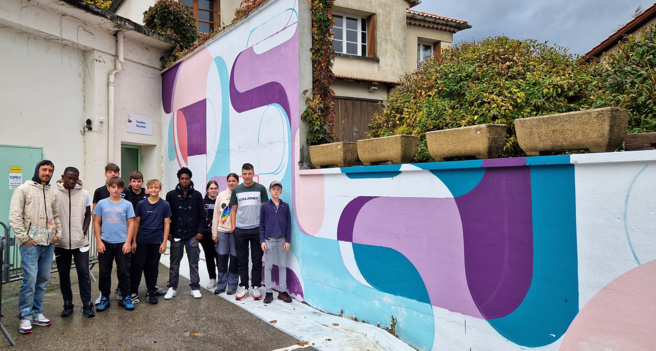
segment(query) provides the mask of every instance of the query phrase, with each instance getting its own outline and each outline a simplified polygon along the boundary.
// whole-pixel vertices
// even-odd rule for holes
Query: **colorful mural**
[[[288,285],[294,297],[320,309],[393,329],[400,338],[416,348],[441,350],[464,349],[508,350],[537,349],[636,349],[656,342],[643,325],[653,326],[652,283],[647,282],[656,254],[656,240],[651,239],[656,223],[654,152],[560,156],[359,167],[299,171],[299,117],[302,101],[301,72],[310,68],[302,53],[309,50],[309,33],[300,32],[299,19],[308,17],[308,4],[294,0],[269,1],[265,6],[163,74],[163,117],[168,126],[166,172],[169,189],[176,184],[175,172],[183,165],[192,168],[197,187],[214,178],[224,190],[226,174],[239,171],[244,161],[255,165],[256,180],[264,184],[277,179],[283,183],[283,200],[292,204],[294,221],[291,253],[288,257]],[[617,298],[625,292],[631,299]]]

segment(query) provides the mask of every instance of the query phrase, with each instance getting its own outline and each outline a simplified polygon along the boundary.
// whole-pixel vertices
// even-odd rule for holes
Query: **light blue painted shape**
[[[168,160],[173,162],[176,158],[175,151],[175,147],[173,137],[173,122],[175,118],[175,115],[177,111],[173,111],[173,113],[169,124],[168,131]]]
[[[374,287],[385,292],[430,304],[430,298],[424,283],[419,273],[413,264],[403,255],[394,249],[376,246],[357,244],[353,243],[353,249],[354,255],[359,269],[366,281]]]
[[[551,165],[565,165],[571,163],[570,159],[570,155],[554,155],[552,156],[526,157],[526,165],[530,166]]]
[[[282,29],[286,29],[290,24],[298,22],[298,11],[294,8],[287,8],[286,10],[265,21],[261,24],[252,29],[249,33],[248,38],[246,42],[246,48],[250,47],[258,43],[251,43],[251,37],[259,28],[264,26],[268,23],[274,21],[279,21],[278,18],[284,15],[289,15],[289,19],[287,21],[287,25]],[[272,36],[278,33],[268,33]]]
[[[454,198],[461,196],[470,192],[479,184],[485,173],[485,168],[481,168],[477,169],[455,169],[435,170],[429,171],[444,183],[451,192]]]
[[[348,178],[353,179],[369,179],[392,178],[398,176],[401,172],[400,170],[402,165],[398,164],[391,165],[377,165],[357,167],[346,167],[340,168],[341,172],[345,174]]]
[[[627,218],[628,210],[629,199],[631,195],[633,187],[636,181],[641,174],[647,169],[648,165],[645,165],[636,175],[632,180],[626,195],[625,202],[623,218],[624,223],[624,227],[626,238],[633,256],[637,264],[642,265],[638,257],[632,244],[628,226],[628,222]]]
[[[534,347],[548,345],[561,338],[579,311],[578,273],[575,202],[575,173],[573,164],[547,167],[531,167],[531,183],[534,247],[533,280],[524,301],[515,311],[504,317],[488,321],[498,332],[512,342],[523,346]]]
[[[304,292],[306,302],[311,305],[329,313],[351,317],[355,316],[360,320],[373,324],[380,323],[381,327],[390,327],[392,315],[397,319],[396,331],[400,338],[416,348],[429,350],[433,348],[435,324],[432,305],[426,303],[383,292],[361,284],[352,277],[342,262],[338,241],[308,236],[300,233],[298,227],[294,226],[293,231],[297,257],[300,257],[302,274],[304,278]]]
[[[223,58],[218,56],[214,58],[214,62],[218,71],[221,88],[221,126],[219,138],[219,142],[213,163],[207,174],[208,179],[214,176],[227,176],[230,172],[230,112],[229,108],[230,104],[229,89],[229,74],[227,66]]]
[[[418,168],[426,170],[435,170],[452,169],[475,168],[481,168],[484,160],[463,160],[461,161],[446,161],[442,162],[420,163],[413,163],[412,165]]]

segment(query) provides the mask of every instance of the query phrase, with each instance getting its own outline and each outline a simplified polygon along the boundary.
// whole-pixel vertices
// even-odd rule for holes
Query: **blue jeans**
[[[19,300],[19,318],[28,318],[34,314],[39,314],[43,312],[42,304],[47,284],[49,280],[52,267],[53,256],[55,245],[51,244],[47,246],[20,246],[19,248],[21,255],[23,270],[23,278]]]
[[[226,233],[218,231],[217,234],[218,238],[218,242],[215,246],[218,259],[218,270],[217,289],[225,289],[227,284],[229,290],[237,290],[239,278],[238,272],[236,252],[234,240],[234,235],[230,233]]]

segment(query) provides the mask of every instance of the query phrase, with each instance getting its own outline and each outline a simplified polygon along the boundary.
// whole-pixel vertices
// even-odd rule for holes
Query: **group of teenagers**
[[[272,267],[275,263],[279,269],[278,299],[288,303],[293,302],[286,289],[286,251],[290,250],[291,216],[289,205],[280,199],[282,184],[278,181],[272,181],[268,189],[254,181],[254,167],[248,163],[242,164],[242,184],[237,174],[231,173],[226,177],[227,188],[221,192],[215,179],[207,183],[205,197],[194,188],[191,169],[184,167],[177,171],[178,184],[161,199],[162,183],[156,179],[147,180],[145,189],[143,175],[137,171],[131,172],[127,188],[116,164],[110,163],[105,166],[106,185],[96,188],[92,198],[79,179],[80,170],[68,166],[53,186],[54,164],[47,159],[37,163],[33,178],[15,189],[10,206],[9,222],[20,248],[23,274],[19,303],[20,333],[32,333],[32,325],[49,326],[53,322],[44,316],[42,303],[52,267],[54,253],[64,305],[60,317],[70,317],[74,311],[70,274],[71,264],[75,263],[84,317],[92,317],[110,307],[112,269],[115,263],[118,285],[115,291],[120,306],[131,312],[139,301],[139,288],[142,274],[145,278],[147,302],[157,304],[159,295],[168,301],[177,295],[180,265],[184,252],[188,258],[191,294],[195,298],[201,298],[199,269],[200,247],[203,247],[210,280],[208,288],[218,294],[234,295],[240,301],[249,295],[249,255],[251,264],[250,277],[252,296],[256,301],[262,299],[262,265],[264,253],[265,304],[273,301]],[[91,278],[89,268],[89,227],[93,224],[99,268],[98,287],[101,293],[93,305],[91,294]],[[170,255],[169,280],[166,291],[157,286],[160,257],[168,248]]]

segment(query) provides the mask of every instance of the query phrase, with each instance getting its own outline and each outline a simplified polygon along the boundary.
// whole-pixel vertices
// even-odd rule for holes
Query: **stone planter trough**
[[[390,161],[396,164],[408,163],[411,162],[417,150],[418,140],[417,136],[405,135],[396,135],[370,139],[357,140],[357,149],[359,158],[364,165],[368,165]]]
[[[608,152],[615,151],[621,144],[626,134],[628,124],[629,112],[624,109],[611,107],[543,116],[516,119],[514,123],[519,145],[528,156],[536,156],[548,152],[586,149],[592,152]]]
[[[357,144],[354,142],[336,142],[334,143],[310,146],[309,148],[311,161],[316,168],[320,168],[330,166],[347,167],[351,166],[356,162],[357,156]]]
[[[507,128],[506,124],[482,124],[472,126],[427,132],[426,134],[427,148],[432,158],[436,161],[443,161],[447,158],[473,156],[479,159],[495,158],[499,156],[504,147]]]

